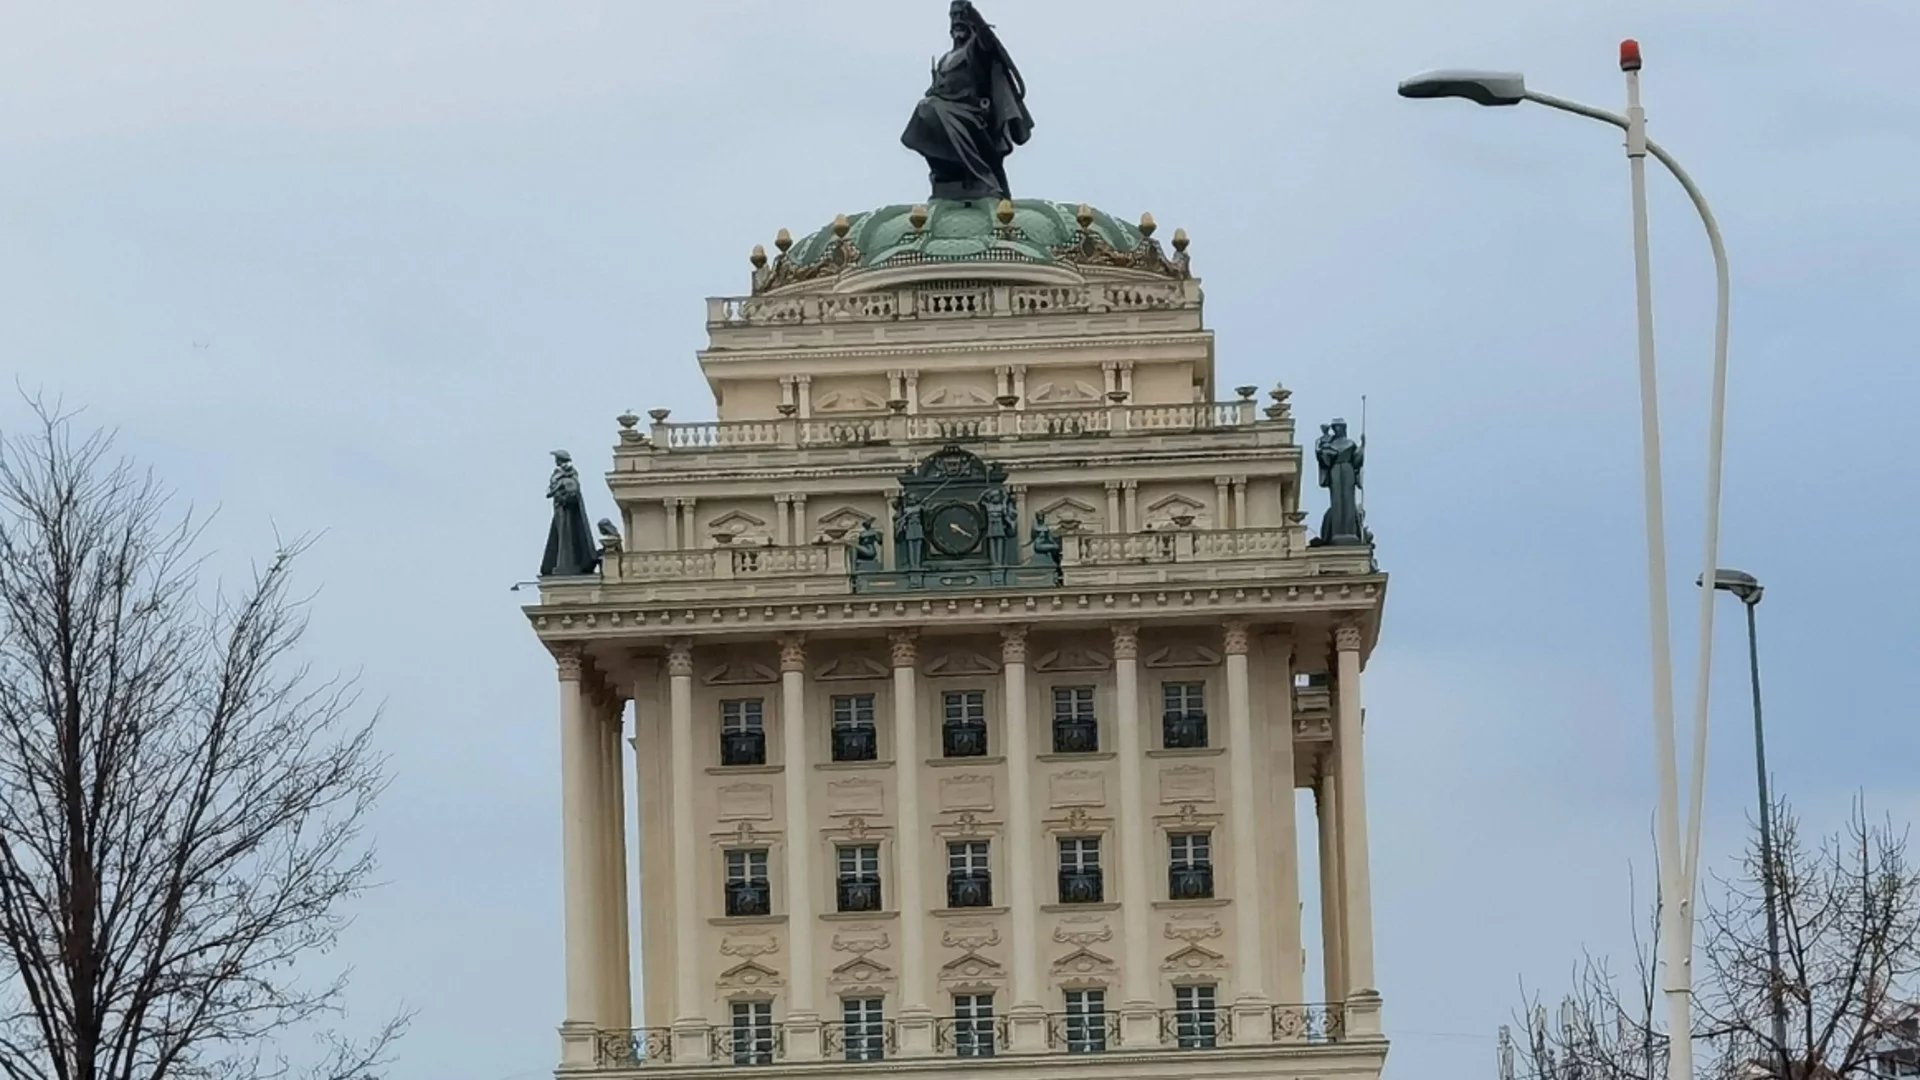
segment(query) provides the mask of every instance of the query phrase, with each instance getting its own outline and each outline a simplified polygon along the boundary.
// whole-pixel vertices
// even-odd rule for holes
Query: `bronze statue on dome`
[[[915,109],[901,138],[903,145],[923,156],[929,164],[932,198],[955,200],[1011,198],[1003,160],[1029,139],[1034,121],[1024,102],[1026,87],[1018,70],[992,28],[969,0],[954,0],[950,8],[951,50],[933,62],[931,84]]]

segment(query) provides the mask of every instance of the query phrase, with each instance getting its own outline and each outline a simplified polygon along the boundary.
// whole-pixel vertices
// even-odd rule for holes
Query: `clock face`
[[[963,503],[952,502],[935,508],[928,519],[928,538],[937,550],[949,556],[962,556],[972,553],[980,544],[983,531],[979,513],[975,508]]]

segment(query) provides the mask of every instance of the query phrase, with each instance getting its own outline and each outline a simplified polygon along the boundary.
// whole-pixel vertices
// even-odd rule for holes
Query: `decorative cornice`
[[[1164,331],[1165,333],[1053,338],[1037,336],[1010,342],[985,340],[929,345],[917,343],[875,347],[790,346],[764,350],[732,348],[699,350],[697,357],[702,364],[770,360],[792,360],[847,359],[888,356],[952,356],[958,347],[968,354],[1049,351],[1061,349],[1124,348],[1185,344],[1208,345],[1214,336],[1210,330]],[[757,326],[724,329],[771,329]],[[1146,312],[1126,314],[1157,314],[1161,312]]]

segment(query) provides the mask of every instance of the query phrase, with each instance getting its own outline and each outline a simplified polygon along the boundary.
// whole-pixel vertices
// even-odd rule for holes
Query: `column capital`
[[[800,634],[787,634],[780,637],[780,668],[782,672],[804,672],[806,659],[805,636]]]
[[[558,681],[579,682],[583,679],[583,651],[579,645],[564,644],[553,647]]]
[[[1247,655],[1249,651],[1249,624],[1244,620],[1228,620],[1224,625],[1224,650],[1227,655]]]
[[[1336,649],[1341,652],[1358,652],[1362,646],[1363,636],[1361,628],[1354,624],[1344,624],[1336,628],[1333,635]]]
[[[1118,491],[1123,488],[1123,482],[1118,480],[1109,480],[1105,482],[1105,489],[1110,492]]]
[[[1136,660],[1138,656],[1138,623],[1125,622],[1112,625],[1113,645],[1113,656],[1115,660]]]
[[[891,630],[888,637],[891,655],[891,666],[896,669],[913,669],[917,664],[917,646],[918,632],[910,629]]]
[[[691,677],[693,673],[692,644],[689,639],[677,639],[670,643],[666,661],[667,674],[672,678]]]
[[[1217,475],[1212,479],[1216,487],[1229,487],[1233,481],[1232,477],[1225,475]]]
[[[1001,632],[1002,640],[1002,665],[1019,664],[1024,665],[1027,661],[1028,629],[1024,626],[1005,627]]]
[[[1138,485],[1137,480],[1131,479],[1121,481],[1121,485],[1124,490],[1136,490]]]

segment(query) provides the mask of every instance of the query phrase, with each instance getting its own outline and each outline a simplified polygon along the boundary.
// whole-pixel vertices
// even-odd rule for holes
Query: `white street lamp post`
[[[1656,838],[1662,898],[1663,989],[1668,1007],[1669,1080],[1692,1080],[1691,1015],[1693,912],[1703,796],[1713,610],[1711,589],[1701,590],[1690,786],[1685,847],[1681,842],[1657,388],[1654,349],[1644,159],[1650,153],[1676,178],[1699,212],[1711,246],[1716,270],[1717,304],[1709,430],[1704,572],[1709,581],[1716,570],[1724,424],[1730,289],[1726,255],[1718,226],[1702,194],[1682,167],[1645,133],[1645,116],[1639,100],[1640,51],[1636,41],[1621,44],[1620,65],[1627,79],[1627,112],[1622,115],[1527,89],[1520,73],[1437,71],[1401,82],[1398,93],[1407,98],[1460,97],[1489,107],[1530,102],[1608,123],[1624,130],[1631,175],[1642,426],[1648,581],[1658,803]]]

